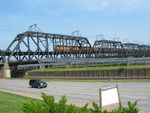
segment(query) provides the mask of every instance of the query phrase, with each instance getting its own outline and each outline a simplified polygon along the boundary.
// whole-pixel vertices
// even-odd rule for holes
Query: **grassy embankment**
[[[21,96],[11,94],[2,92],[0,92],[0,113],[23,113],[21,111],[22,103],[27,101],[27,100],[31,101],[29,100],[36,100],[34,99],[33,99]]]
[[[150,65],[131,65],[127,66],[105,66],[91,67],[87,67],[73,68],[60,68],[62,67],[58,68],[53,68],[43,69],[31,70],[34,71],[74,71],[89,70],[100,70],[115,69],[135,69],[146,68],[150,68]]]
[[[106,110],[103,112],[100,108],[98,104],[94,102],[92,102],[92,105],[93,107],[89,109],[87,104],[81,108],[71,104],[69,106],[67,103],[67,99],[64,95],[58,103],[55,102],[55,97],[46,95],[43,92],[42,96],[43,100],[34,100],[33,102],[33,99],[20,96],[14,95],[10,95],[12,94],[0,92],[0,113],[35,113],[139,113],[139,109],[140,110],[137,106],[137,102],[131,103],[132,102],[128,102],[128,107],[124,107],[122,106],[121,108],[115,109],[111,112],[112,111],[108,112]],[[26,103],[23,103],[24,102]]]
[[[62,82],[60,81],[65,82],[150,82],[150,79],[136,79],[122,80],[78,80],[64,79],[44,79],[42,80],[49,81],[58,81]],[[14,80],[30,80],[30,78],[9,78],[7,79]]]

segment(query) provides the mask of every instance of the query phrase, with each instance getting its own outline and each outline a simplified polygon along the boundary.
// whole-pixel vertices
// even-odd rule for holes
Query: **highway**
[[[30,81],[26,80],[19,80],[13,79],[15,80],[7,79],[0,79],[0,90],[4,90],[12,92],[20,92],[20,94],[28,95],[30,97],[40,97],[41,93],[42,92],[43,92],[49,95],[52,95],[59,99],[62,95],[66,95],[70,103],[71,102],[74,104],[82,105],[86,103],[87,102],[91,102],[93,101],[99,103],[99,88],[104,87],[111,86],[117,84],[118,84],[119,88],[119,91],[121,98],[122,105],[126,106],[128,101],[129,101],[133,102],[137,100],[138,102],[138,106],[143,110],[148,111],[144,113],[150,113],[150,82],[117,82],[119,83],[111,82],[73,82],[53,81],[48,81],[48,87],[46,88],[36,89],[38,88],[30,88],[28,82]]]

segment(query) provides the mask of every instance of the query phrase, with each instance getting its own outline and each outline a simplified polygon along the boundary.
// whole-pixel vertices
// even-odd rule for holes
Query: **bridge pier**
[[[11,78],[10,68],[7,60],[5,58],[5,62],[4,65],[0,70],[0,74],[1,72],[0,77],[1,78]]]

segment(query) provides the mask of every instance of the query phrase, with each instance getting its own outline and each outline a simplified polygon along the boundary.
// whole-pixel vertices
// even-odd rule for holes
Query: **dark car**
[[[32,79],[29,81],[29,85],[34,88],[42,88],[47,87],[47,83],[44,81],[40,79]]]

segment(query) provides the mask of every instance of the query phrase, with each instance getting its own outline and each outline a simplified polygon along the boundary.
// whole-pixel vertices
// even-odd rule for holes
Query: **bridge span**
[[[133,43],[123,43],[119,41],[103,40],[96,40],[93,45],[91,45],[88,39],[88,38],[80,36],[64,35],[58,34],[54,34],[39,32],[31,31],[27,31],[25,32],[17,35],[14,39],[10,44],[6,50],[0,50],[0,59],[2,63],[4,58],[6,58],[9,62],[10,65],[29,64],[38,63],[40,59],[67,58],[111,58],[118,57],[116,58],[125,57],[149,57],[150,55],[150,45],[137,44]]]

